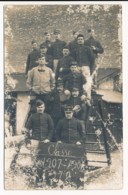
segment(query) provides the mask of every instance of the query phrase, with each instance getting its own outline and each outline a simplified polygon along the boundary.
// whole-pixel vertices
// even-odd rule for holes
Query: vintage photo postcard
[[[47,4],[12,4],[3,6],[4,29],[4,189],[9,190],[120,190],[123,188],[123,137],[122,88],[122,5],[105,3],[89,4],[85,2],[74,4],[65,3]]]

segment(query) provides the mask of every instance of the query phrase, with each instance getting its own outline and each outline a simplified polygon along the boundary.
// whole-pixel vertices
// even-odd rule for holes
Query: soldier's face
[[[95,32],[96,31],[92,30],[91,31],[89,34],[90,37],[94,37],[95,36]]]
[[[45,57],[41,57],[38,61],[39,64],[41,65],[45,65],[46,63]]]
[[[69,49],[63,49],[63,54],[64,56],[68,56],[70,52],[69,53]]]
[[[51,38],[51,36],[52,35],[49,34],[45,35],[45,39],[48,40],[52,39]]]
[[[80,44],[84,44],[84,38],[82,37],[78,37],[77,41],[79,45]]]
[[[40,49],[41,53],[45,54],[47,52],[47,48],[42,48]]]
[[[78,71],[77,68],[77,66],[71,66],[70,70],[71,68],[71,72],[73,72],[73,73]]]
[[[76,39],[79,33],[77,32],[73,35],[74,37],[74,39]]]
[[[74,97],[78,97],[79,93],[79,91],[72,91],[72,96]]]
[[[33,43],[32,46],[33,49],[37,48],[37,43]]]
[[[54,37],[55,35],[55,39],[60,39],[61,35],[59,34],[55,34]]]
[[[45,108],[45,105],[43,104],[37,107],[37,113],[43,113]]]
[[[73,112],[71,111],[66,111],[65,114],[66,119],[71,119],[73,116]]]

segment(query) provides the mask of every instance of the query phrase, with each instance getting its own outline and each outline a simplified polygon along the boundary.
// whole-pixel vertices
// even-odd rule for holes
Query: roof
[[[12,79],[15,83],[15,85],[11,88],[10,86],[9,89],[10,91],[17,92],[27,92],[29,91],[26,85],[26,77],[25,73],[12,73],[11,75]],[[119,68],[100,68],[98,71],[98,75],[97,79],[98,83],[100,83],[107,79],[111,78],[119,74],[120,70]],[[13,83],[11,82],[10,82],[11,84]]]
[[[100,83],[104,81],[105,80],[109,80],[107,79],[112,78],[118,75],[119,75],[120,71],[120,69],[118,68],[100,68],[98,71],[97,79],[98,83]]]
[[[96,90],[97,94],[98,94],[102,95],[102,99],[106,102],[111,103],[122,103],[122,93],[116,91],[110,90],[98,90],[100,89]]]

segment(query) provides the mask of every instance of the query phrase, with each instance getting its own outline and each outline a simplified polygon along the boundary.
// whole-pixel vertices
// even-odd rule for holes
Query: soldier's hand
[[[63,70],[62,66],[59,70],[59,72],[62,72]]]
[[[57,140],[57,143],[61,143],[63,142],[59,140],[58,142]]]
[[[81,101],[85,101],[86,100],[86,96],[84,95],[83,95],[79,98],[81,98]]]
[[[65,90],[64,93],[66,95],[70,95],[71,94],[69,90]]]
[[[81,142],[77,141],[76,143],[77,145],[81,145]]]
[[[48,139],[46,139],[42,142],[45,143],[49,143],[51,141]]]
[[[96,50],[96,47],[95,46],[91,46],[93,50]]]

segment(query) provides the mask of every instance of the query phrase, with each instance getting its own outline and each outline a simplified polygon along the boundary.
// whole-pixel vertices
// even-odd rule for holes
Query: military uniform
[[[54,132],[54,125],[52,120],[49,114],[45,113],[34,113],[36,114],[32,114],[29,119],[26,125],[26,127],[28,130],[32,130],[32,136],[30,138],[42,141],[46,139],[47,139],[51,140]]]
[[[44,45],[47,47],[47,54],[51,56],[52,56],[52,44],[54,43],[49,40],[44,41],[46,42],[41,43],[40,48],[43,44]]]
[[[32,50],[29,54],[27,58],[26,68],[25,73],[27,74],[29,70],[30,70],[38,65],[37,61],[39,56],[39,50],[37,49],[33,49],[35,50]]]
[[[83,136],[84,138],[83,133],[83,128],[81,122],[77,119],[73,117],[70,119],[66,119],[65,117],[59,121],[56,129],[57,139],[58,140],[59,140],[66,143],[74,143],[74,144],[78,141],[82,142]]]

